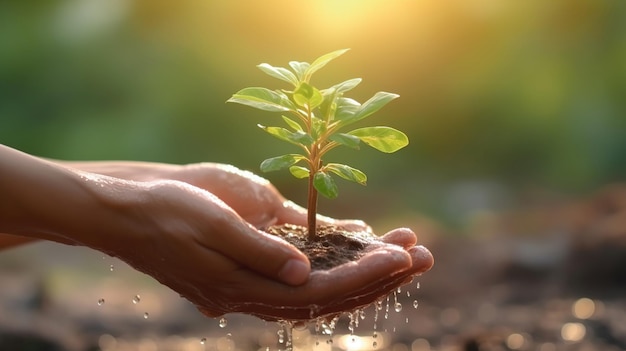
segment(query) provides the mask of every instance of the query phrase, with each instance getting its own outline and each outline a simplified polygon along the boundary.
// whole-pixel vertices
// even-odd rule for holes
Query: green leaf
[[[283,115],[284,116],[281,116],[287,125],[296,131],[304,132],[303,131],[303,129],[300,124],[293,120]]]
[[[307,168],[299,166],[291,166],[289,169],[289,170],[293,176],[300,179],[309,177],[310,173],[310,172]]]
[[[292,166],[297,163],[301,161],[306,159],[306,157],[302,155],[296,154],[287,154],[281,156],[270,158],[263,161],[260,166],[261,171],[266,172],[276,171]]]
[[[315,189],[317,189],[319,193],[330,199],[336,198],[338,195],[338,191],[336,183],[328,173],[320,171],[315,174],[314,177],[313,182]]]
[[[241,90],[232,96],[232,97],[226,101],[250,106],[262,110],[274,112],[279,112],[292,111],[297,109],[295,106],[284,93],[273,91],[269,89],[260,87],[249,87]]]
[[[293,85],[293,86],[297,86],[299,83],[298,79],[294,73],[287,69],[282,67],[275,67],[267,63],[263,63],[256,66],[260,69],[265,73],[273,77],[287,82]]]
[[[385,105],[394,99],[398,98],[400,96],[394,93],[382,92],[378,92],[371,98],[361,105],[352,118],[351,123],[365,118],[374,113],[380,109]]]
[[[341,49],[343,50],[338,50],[321,56],[315,60],[305,72],[302,80],[305,82],[309,81],[313,73],[325,66],[329,62],[334,59],[348,51],[350,49]]]
[[[336,113],[338,104],[337,105],[337,100],[340,96],[334,88],[330,88],[322,90],[323,102],[319,107],[320,115],[323,119],[329,123],[333,121],[335,118]]]
[[[337,133],[337,134],[330,135],[329,140],[336,142],[342,145],[347,146],[354,149],[359,149],[360,141],[361,140],[357,137],[349,134],[343,133]]]
[[[393,153],[409,144],[408,137],[402,132],[393,128],[384,126],[378,126],[374,127],[367,127],[354,130],[346,134],[355,136],[368,145],[380,151],[387,153]]]
[[[310,66],[310,64],[306,62],[290,61],[289,64],[296,74],[296,75],[299,80],[303,80],[306,71]]]
[[[359,102],[350,98],[341,97],[337,99],[337,109],[335,115],[335,119],[340,121],[344,121],[352,119],[356,112],[361,106]]]
[[[366,185],[367,180],[367,176],[363,172],[359,170],[346,165],[335,163],[330,163],[326,165],[323,168],[334,173],[344,179],[355,182],[362,185]]]
[[[320,91],[316,88],[307,83],[302,82],[294,92],[293,97],[294,101],[301,107],[308,106],[310,110],[312,110],[320,105],[323,101],[323,97]]]
[[[302,131],[293,132],[281,127],[267,127],[259,124],[258,127],[264,130],[270,134],[281,140],[289,142],[293,144],[307,146],[313,143],[313,138],[308,134]]]
[[[360,78],[353,78],[355,79],[350,79],[335,85],[328,89],[334,89],[337,93],[342,94],[356,87],[363,80]]]

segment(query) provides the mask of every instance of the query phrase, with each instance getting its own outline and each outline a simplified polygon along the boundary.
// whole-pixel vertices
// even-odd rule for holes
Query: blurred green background
[[[263,62],[284,67],[289,60],[310,61],[322,54],[345,47],[352,50],[319,72],[312,82],[322,87],[360,76],[364,81],[350,96],[362,102],[381,89],[402,96],[363,123],[369,125],[386,124],[407,132],[412,144],[394,155],[384,155],[370,149],[337,151],[329,154],[329,161],[345,162],[369,174],[368,188],[341,181],[338,201],[320,203],[320,211],[338,217],[359,217],[369,220],[418,211],[453,225],[462,225],[478,213],[509,208],[546,196],[587,193],[605,184],[626,179],[626,2],[587,0],[531,1],[342,0],[276,1],[32,0],[0,3],[0,142],[33,154],[60,159],[126,159],[181,163],[208,161],[228,163],[257,172],[259,161],[292,149],[257,129],[256,123],[279,124],[279,116],[224,102],[236,91],[246,86],[284,87],[282,83],[266,76],[254,66]],[[303,204],[306,186],[286,173],[265,174],[285,195]]]

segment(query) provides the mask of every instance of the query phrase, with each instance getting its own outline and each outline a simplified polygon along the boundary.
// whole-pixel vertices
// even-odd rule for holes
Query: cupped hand
[[[229,283],[213,285],[214,295],[228,296],[229,300],[215,301],[208,300],[201,304],[197,304],[198,308],[208,316],[214,317],[231,312],[239,312],[254,315],[266,320],[308,321],[316,318],[333,316],[345,311],[349,311],[369,305],[383,298],[401,286],[411,281],[413,277],[429,270],[433,264],[433,257],[425,247],[415,245],[416,236],[411,230],[402,228],[393,230],[382,237],[382,242],[369,248],[369,252],[361,259],[323,271],[313,271],[305,284],[298,286],[288,286],[265,279],[259,279],[244,270],[235,270],[223,277]]]
[[[370,304],[386,295],[415,276],[428,270],[434,264],[429,250],[416,245],[416,235],[408,229],[396,229],[383,236],[381,243],[369,247],[366,255],[359,260],[325,271],[314,271],[309,274],[309,262],[299,251],[281,239],[259,230],[269,225],[285,223],[306,224],[306,211],[283,197],[267,180],[231,166],[211,164],[198,164],[175,167],[155,164],[141,167],[141,172],[126,171],[124,178],[134,180],[149,180],[151,201],[144,201],[143,216],[149,216],[156,225],[149,233],[140,236],[147,242],[136,244],[149,249],[118,255],[139,270],[151,275],[189,300],[208,316],[214,317],[233,312],[248,313],[267,320],[302,320],[331,315]],[[352,230],[371,231],[363,221],[341,221],[319,216],[320,223],[340,225]]]

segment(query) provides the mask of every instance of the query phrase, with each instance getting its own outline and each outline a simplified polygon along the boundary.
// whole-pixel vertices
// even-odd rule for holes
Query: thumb
[[[309,259],[303,253],[281,238],[256,229],[240,218],[236,213],[232,212],[233,218],[224,218],[225,222],[217,232],[221,234],[214,244],[219,251],[244,266],[263,275],[290,285],[300,285],[306,282],[311,271]]]

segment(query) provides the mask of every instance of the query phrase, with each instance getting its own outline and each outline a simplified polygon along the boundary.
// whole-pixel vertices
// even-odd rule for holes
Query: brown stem
[[[308,226],[308,239],[311,241],[316,238],[316,215],[317,199],[318,195],[317,190],[314,186],[313,179],[314,173],[311,173],[309,177],[308,188],[307,220]]]

